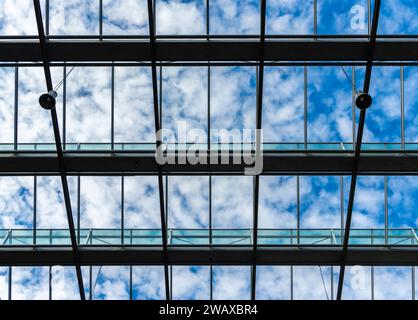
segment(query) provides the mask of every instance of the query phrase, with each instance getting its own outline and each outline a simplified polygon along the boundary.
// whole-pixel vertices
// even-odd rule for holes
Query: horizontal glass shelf
[[[353,151],[353,143],[333,142],[309,143],[263,143],[262,148],[264,152],[285,151]],[[69,143],[61,145],[65,151],[132,151],[155,152],[155,143],[151,142],[147,143],[114,143],[113,145],[110,143]],[[366,142],[362,144],[362,151],[418,151],[418,143],[384,143],[370,143]],[[13,151],[56,151],[55,143],[20,143],[16,146],[12,143],[0,143],[0,152]],[[213,151],[246,151],[255,150],[255,143],[240,143],[222,144],[212,143],[209,148]],[[184,151],[193,148],[193,150],[207,150],[207,144],[167,143],[169,144],[163,144],[164,150],[171,151]]]
[[[254,233],[252,229],[213,229],[210,235],[209,229],[169,229],[167,233],[168,245],[252,245]],[[340,245],[344,235],[342,229],[258,229],[258,245]],[[81,229],[76,231],[78,241],[80,245],[162,245],[161,229]],[[69,229],[37,229],[36,233],[31,229],[0,229],[0,246],[49,245],[70,245]],[[352,229],[350,233],[350,245],[399,245],[403,246],[418,245],[417,229],[387,229],[387,236],[384,229]]]

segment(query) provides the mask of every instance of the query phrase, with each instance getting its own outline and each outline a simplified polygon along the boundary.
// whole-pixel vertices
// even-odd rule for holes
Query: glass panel
[[[116,142],[151,142],[155,143],[155,129],[153,103],[151,73],[151,69],[144,67],[115,67],[114,72],[114,113],[115,121],[114,126],[115,134],[114,138]],[[133,149],[131,144],[119,149]]]
[[[168,179],[168,228],[180,228],[197,229],[208,228],[209,224],[209,181],[208,177],[182,177],[170,176]]]
[[[248,245],[252,243],[252,233],[249,227],[248,229],[221,229],[213,230],[212,240],[213,244],[218,245]]]
[[[156,26],[157,34],[180,34],[185,35],[202,34],[206,34],[205,21],[205,0],[156,0]]]
[[[120,0],[103,0],[103,33],[106,35],[144,35],[149,34],[147,1],[145,0],[126,1]]]
[[[170,142],[178,141],[184,143],[186,142],[191,143],[195,142],[202,143],[207,143],[207,97],[208,85],[207,68],[201,67],[202,68],[195,67],[191,68],[183,67],[168,67],[162,69],[162,76],[163,80],[162,87],[162,117],[163,121],[162,128],[168,132],[163,134],[163,140]]]
[[[368,0],[318,0],[318,34],[368,34]]]
[[[164,266],[135,266],[131,268],[133,273],[132,279],[133,285],[133,300],[161,300],[165,299]]]
[[[93,299],[98,300],[129,300],[129,267],[125,266],[101,266],[99,267],[93,267],[93,282],[92,293]]]
[[[121,202],[121,177],[81,177],[81,228],[109,228],[111,229],[120,228],[121,218],[121,210],[120,206]]]
[[[229,141],[239,142],[242,141],[249,142],[253,140],[254,132],[250,131],[253,135],[248,135],[248,130],[254,130],[256,123],[255,117],[256,113],[256,69],[252,67],[215,67],[211,69],[211,141],[216,142],[222,140],[218,137],[230,134]]]
[[[370,87],[370,94],[373,100],[373,104],[368,110],[365,125],[364,142],[400,142],[401,138],[401,110],[400,77],[400,67],[377,67],[373,69]],[[355,76],[364,79],[364,74],[362,71]],[[357,108],[357,119],[359,119],[359,112]],[[361,81],[360,89],[364,86]]]
[[[60,177],[56,176],[37,176],[37,229],[55,228],[68,229],[68,222],[64,199],[64,195],[62,191],[62,185]],[[68,177],[67,179],[69,187],[71,203],[74,220],[76,222],[77,210],[77,184],[76,177]]]
[[[0,191],[1,189],[0,198],[0,228],[8,229],[13,228],[32,228],[33,224],[33,177],[6,177],[2,176],[0,179]]]
[[[365,266],[347,266],[345,274],[343,292],[343,296],[342,296],[344,300],[370,300],[371,298],[372,287],[371,284],[371,267]]]
[[[99,1],[69,0],[64,1],[60,0],[50,0],[50,9],[49,13],[50,17],[50,35],[99,35]]]
[[[313,34],[314,30],[314,19],[313,10],[314,12],[313,0],[307,0],[302,2],[274,0],[268,0],[266,4],[266,11],[267,15],[266,20],[266,34]]]
[[[412,228],[417,227],[416,210],[417,212],[416,201],[418,194],[418,178],[413,176],[407,177],[388,177],[388,205],[389,227],[394,228]]]
[[[26,0],[5,0],[0,2],[0,35],[12,35],[16,36],[25,35],[37,35],[37,31],[36,20],[34,12],[33,2]],[[45,4],[45,0],[41,0],[40,3],[42,12],[44,12]]]
[[[374,283],[375,285],[375,299],[380,300],[410,300],[412,296],[411,271],[411,267],[374,267],[375,273]]]
[[[0,143],[13,143],[14,137],[14,95],[15,91],[14,90],[15,86],[14,84],[15,74],[13,68],[0,68]]]
[[[296,177],[285,177],[261,176],[260,179],[259,204],[259,228],[296,228],[297,206],[297,181]]]
[[[52,294],[51,299],[54,300],[78,300],[80,299],[78,286],[75,269],[74,267],[52,266],[51,271],[51,289]]]
[[[359,176],[357,179],[357,184],[354,203],[353,205],[352,228],[384,228],[384,177],[364,176]],[[351,181],[351,177],[344,177],[345,214],[348,204],[349,190]]]
[[[405,127],[405,142],[418,142],[418,93],[416,89],[416,83],[418,83],[418,67],[404,67],[404,93]],[[413,148],[416,150],[417,147]]]
[[[291,271],[289,266],[257,266],[256,297],[259,300],[290,300],[291,280]]]
[[[253,224],[252,217],[253,212],[252,208],[253,194],[253,177],[247,176],[242,176],[238,177],[232,176],[227,177],[215,176],[212,179],[212,206],[213,228],[252,228]]]
[[[315,142],[353,142],[352,106],[352,77],[351,68],[347,67],[308,67],[308,141]]]
[[[213,266],[213,300],[246,300],[250,299],[250,280],[251,268],[247,266]]]
[[[418,5],[416,1],[412,0],[395,0],[391,1],[382,1],[380,12],[379,24],[378,33],[385,34],[418,34],[418,24],[416,18],[418,14]]]
[[[265,73],[263,95],[263,136],[265,142],[303,142],[304,138],[304,67],[265,67]]]
[[[44,74],[42,68],[34,67],[19,67],[18,98],[18,143],[51,143],[55,142],[51,119],[51,114],[40,106],[38,101],[41,94],[45,93],[46,87]],[[58,92],[56,108],[57,109],[59,126],[62,128],[62,95]],[[63,75],[62,68],[51,68],[51,73],[54,84],[61,80]]]
[[[172,273],[172,298],[175,300],[210,300],[210,267],[206,266],[173,266]]]
[[[331,267],[325,266],[293,266],[293,273],[294,297],[295,300],[331,300],[331,284],[332,280],[331,276],[339,276],[331,273]]]
[[[124,204],[125,228],[129,229],[134,228],[152,228],[157,229],[161,228],[161,224],[158,187],[158,177],[154,176],[140,176],[136,177],[124,177]],[[126,231],[126,236],[129,234]]]
[[[8,287],[9,271],[8,273],[9,268],[7,267],[0,267],[0,300],[8,300]]]
[[[49,267],[12,267],[12,300],[47,300],[49,297]]]
[[[304,176],[300,178],[300,190],[301,212],[301,228],[341,228],[341,209],[340,186],[340,177],[324,177]],[[330,237],[329,233],[326,237]]]
[[[209,244],[209,230],[183,230],[169,230],[169,234],[170,244],[177,245],[188,245],[186,244],[195,245],[205,245]]]
[[[111,128],[111,68],[103,67],[76,67],[67,78],[67,142],[110,142]]]
[[[210,19],[210,34],[245,34],[258,35],[260,32],[260,24],[259,1],[249,0],[212,0],[209,1]]]

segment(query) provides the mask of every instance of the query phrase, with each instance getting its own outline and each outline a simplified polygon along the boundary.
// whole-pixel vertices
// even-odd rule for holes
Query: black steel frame
[[[285,174],[300,175],[324,174],[329,175],[351,175],[351,181],[343,245],[338,247],[328,247],[313,248],[308,246],[295,248],[259,246],[257,242],[259,190],[259,174],[253,177],[253,220],[254,240],[252,246],[242,247],[236,246],[223,248],[214,246],[176,247],[167,245],[167,223],[163,175],[190,175],[194,174],[223,175],[242,175],[244,167],[239,165],[199,166],[163,166],[156,164],[154,154],[125,152],[79,152],[63,151],[56,109],[51,109],[51,115],[55,139],[56,155],[49,152],[18,152],[15,138],[15,150],[7,155],[0,153],[0,174],[11,175],[59,175],[61,179],[71,240],[71,248],[45,247],[38,246],[19,248],[1,249],[0,262],[9,265],[75,265],[81,300],[85,299],[81,265],[164,265],[166,300],[171,299],[169,265],[251,265],[251,298],[256,299],[256,265],[325,265],[340,266],[336,300],[342,299],[345,265],[418,265],[416,248],[362,247],[349,245],[349,239],[357,176],[370,174],[375,175],[397,174],[402,175],[418,175],[417,152],[374,152],[370,154],[361,150],[366,111],[361,110],[354,152],[278,152],[264,155],[264,170],[262,174],[269,175]],[[43,66],[47,90],[53,90],[50,66],[64,66],[64,82],[67,66],[146,66],[151,68],[156,142],[157,148],[162,144],[158,131],[162,128],[158,91],[157,67],[188,66],[257,66],[256,129],[261,129],[264,68],[268,66],[366,66],[366,71],[363,92],[368,93],[373,66],[389,66],[418,65],[418,35],[393,35],[377,36],[377,30],[381,0],[375,0],[370,35],[265,35],[266,1],[260,0],[260,35],[210,35],[207,18],[207,35],[188,35],[176,36],[156,35],[155,18],[155,4],[153,0],[147,0],[149,27],[149,36],[105,36],[101,22],[98,36],[50,36],[48,22],[44,31],[39,0],[33,0],[39,36],[0,36],[0,66],[16,67],[15,78],[17,82],[18,67]],[[67,175],[134,175],[139,174],[158,175],[159,196],[162,234],[162,246],[157,248],[131,248],[127,251],[123,246],[110,248],[81,247],[77,244],[67,179]],[[100,21],[102,21],[102,1],[100,1]],[[15,96],[15,110],[19,106]]]
[[[330,246],[325,245],[275,246],[257,245],[257,265],[310,266],[314,265],[329,266],[341,266],[342,247],[338,245]],[[171,265],[182,265],[186,266],[195,265],[243,265],[248,266],[253,264],[254,250],[252,245],[223,245],[175,246],[168,246],[167,254]],[[154,265],[165,266],[167,257],[162,246],[131,246],[90,245],[79,247],[80,262],[84,265],[93,266],[112,265],[116,266],[127,265]],[[418,266],[418,246],[362,246],[350,246],[346,255],[345,265],[382,266]],[[74,265],[72,250],[69,246],[26,246],[18,246],[2,247],[0,253],[0,265],[27,266],[42,266],[57,265],[70,266]]]

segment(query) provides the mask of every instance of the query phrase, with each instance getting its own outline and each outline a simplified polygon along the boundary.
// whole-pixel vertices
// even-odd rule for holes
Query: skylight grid
[[[0,262],[0,298],[5,299],[166,299],[252,300],[261,299],[415,299],[417,227],[414,199],[417,167],[414,161],[418,146],[415,135],[415,65],[409,57],[413,51],[414,25],[397,19],[392,26],[386,20],[395,7],[412,11],[417,8],[408,0],[387,2],[373,1],[345,1],[341,6],[330,0],[313,0],[297,6],[295,1],[205,1],[155,0],[126,2],[35,0],[16,15],[0,15],[0,32],[5,46],[18,47],[21,40],[28,51],[5,53],[5,66],[0,69],[0,134],[0,160],[4,164],[0,184],[0,248],[5,254]],[[373,101],[371,108],[362,107],[358,97],[370,94]],[[395,45],[406,48],[395,61],[389,56]],[[255,173],[241,160],[253,155]],[[58,252],[52,263],[44,253],[52,248]],[[39,99],[39,95],[54,102],[51,108]],[[13,19],[25,19],[26,24],[17,28]],[[4,13],[15,5],[5,0]],[[365,247],[371,253],[365,258],[359,250]],[[317,56],[304,59],[309,50]],[[88,50],[92,55],[88,64],[85,54]],[[395,247],[402,255],[386,249]],[[30,23],[38,33],[31,33]]]

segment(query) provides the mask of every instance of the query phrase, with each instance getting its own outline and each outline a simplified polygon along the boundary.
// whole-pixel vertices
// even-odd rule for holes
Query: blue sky
[[[111,122],[111,68],[76,67],[67,80],[66,142],[110,142]],[[340,67],[307,67],[308,106],[308,142],[352,142],[352,88]],[[266,142],[303,142],[304,92],[304,67],[265,67],[263,117],[264,138]],[[147,67],[115,67],[115,142],[154,142],[151,72]],[[255,128],[256,67],[211,67],[211,128],[230,129]],[[162,116],[164,128],[175,128],[178,120],[186,120],[190,128],[207,130],[207,67],[163,67],[162,72]],[[367,115],[364,142],[401,142],[401,120],[400,67],[375,67],[372,74],[371,91],[374,102]],[[306,228],[340,228],[341,187],[344,195],[343,209],[346,213],[350,177],[300,177],[301,227]],[[81,177],[80,209],[76,202],[77,178],[72,176],[69,181],[74,212],[81,211],[81,228],[120,228],[120,202],[121,177]],[[209,228],[209,177],[169,177],[168,182],[168,227],[173,228]],[[212,208],[214,228],[252,228],[252,177],[212,177]],[[38,107],[37,98],[45,89],[42,68],[19,68],[19,91],[18,141],[22,143],[53,142],[53,134],[49,116]],[[260,177],[260,228],[296,228],[296,177]],[[126,177],[124,181],[125,228],[160,228],[157,177]],[[0,177],[0,228],[31,228],[34,202],[34,177]],[[98,1],[50,0],[50,35],[98,35]],[[259,1],[210,0],[210,34],[259,34]],[[157,34],[206,34],[205,1],[158,0],[156,6]],[[283,0],[267,0],[267,34],[314,34],[313,1]],[[389,226],[402,228],[417,227],[418,177],[388,177],[388,200]],[[383,177],[359,177],[353,216],[353,228],[383,228],[385,206]],[[148,35],[146,0],[113,1],[104,0],[104,34]],[[367,18],[366,0],[318,0],[318,34],[366,34],[368,29],[351,28],[352,6],[363,6]],[[57,177],[37,177],[37,228],[67,228],[60,181]],[[416,34],[418,30],[418,6],[415,0],[383,0],[379,29],[380,34]],[[5,0],[0,3],[0,35],[35,35],[36,28],[31,0]],[[214,299],[249,298],[250,267],[213,267]],[[209,299],[209,267],[173,267],[173,298]],[[411,267],[389,268],[375,268],[375,296],[381,298],[411,298]],[[294,290],[296,299],[325,299],[331,290],[331,267],[322,267],[326,285],[325,293],[318,266],[294,268]],[[92,274],[97,278],[94,299],[129,299],[129,267],[103,267],[97,277],[99,267],[95,267]],[[48,299],[48,268],[13,268],[13,298]],[[13,143],[14,99],[14,68],[0,68],[0,143]],[[269,299],[290,299],[290,267],[266,267],[258,268],[257,297]],[[417,67],[404,67],[405,142],[418,142]],[[164,295],[163,269],[159,267],[133,267],[133,297],[140,299],[161,299]],[[74,269],[53,266],[53,298],[78,298]],[[360,290],[350,280],[356,274],[348,272],[344,291],[347,298],[370,298],[370,268],[364,268],[364,283]],[[345,71],[356,80],[356,88],[362,89],[365,68],[345,67]],[[7,268],[0,267],[0,298],[7,298]],[[54,84],[62,79],[63,70],[57,67],[52,69]],[[62,116],[62,87],[59,92],[58,113]],[[89,269],[85,267],[82,271],[87,282]],[[334,282],[338,277],[338,268],[334,268]]]

